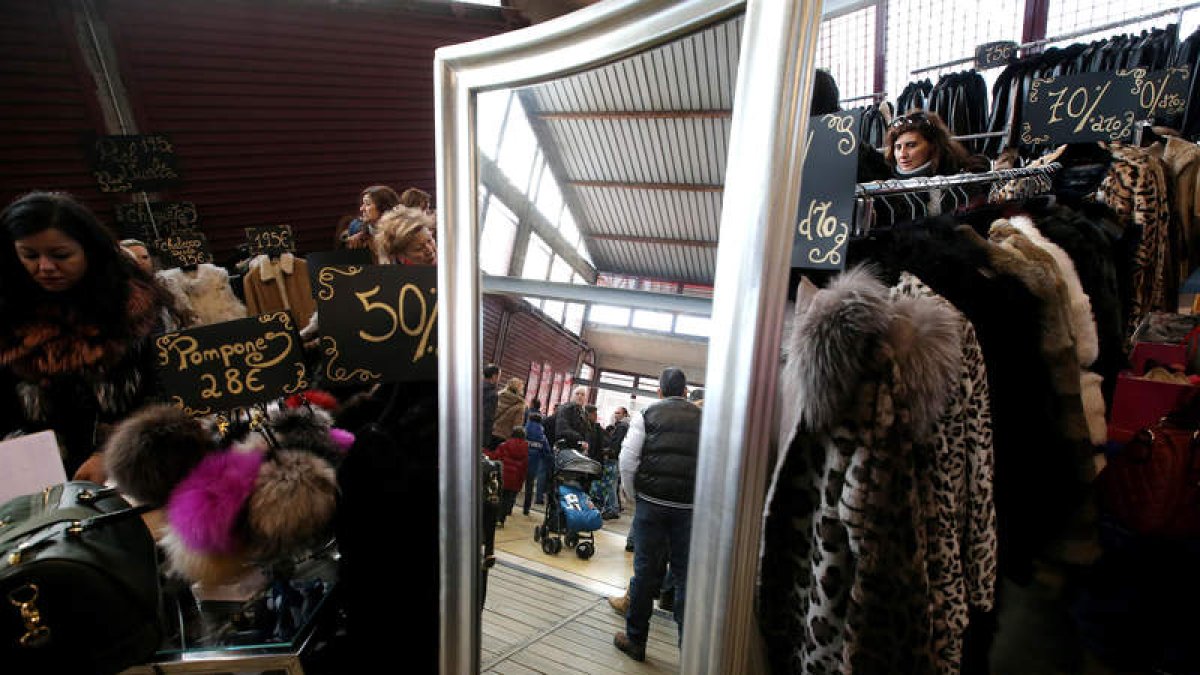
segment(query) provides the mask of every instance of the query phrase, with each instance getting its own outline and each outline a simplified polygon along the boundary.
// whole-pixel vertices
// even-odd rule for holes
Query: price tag
[[[1009,63],[1017,56],[1018,44],[1011,41],[999,41],[982,44],[976,47],[974,67],[978,70],[983,70],[1005,65]]]
[[[295,244],[290,225],[275,225],[264,227],[250,227],[246,228],[248,243],[248,251],[250,255],[258,255],[262,254],[273,255],[295,252]]]
[[[1134,121],[1145,116],[1141,101],[1146,85],[1144,69],[1111,73],[1084,73],[1057,77],[1033,79],[1022,111],[1021,142],[1026,145],[1047,143],[1052,144],[1098,141],[1123,141],[1131,136]]]
[[[332,251],[317,252],[306,255],[306,259],[310,281],[310,286],[315,298],[318,288],[318,276],[323,268],[338,266],[364,266],[373,264],[374,259],[369,249],[343,249]]]
[[[322,334],[321,345],[326,376],[331,382],[428,381],[436,379],[438,298],[436,284],[436,267],[409,265],[371,265],[365,266],[325,267],[319,272],[315,289]]]
[[[812,117],[809,121],[800,197],[791,264],[792,268],[821,269],[842,269],[845,263],[844,252],[853,215],[858,156],[857,124],[863,111],[859,109]]]
[[[291,317],[286,311],[164,334],[156,338],[156,371],[168,399],[189,414],[201,415],[234,410],[268,402],[303,390],[309,386],[301,344]]]
[[[1174,120],[1185,112],[1188,101],[1191,83],[1191,73],[1190,66],[1185,65],[1180,67],[1148,72],[1143,76],[1139,99],[1141,110],[1139,117],[1143,119]]]
[[[196,231],[198,227],[198,212],[195,204],[191,202],[150,202],[148,210],[145,203],[119,204],[115,206],[115,220],[122,237],[132,237],[144,240],[155,239],[155,227],[160,237]]]
[[[101,192],[116,193],[157,190],[177,185],[180,181],[173,144],[164,134],[149,135],[127,135],[98,137],[92,145],[91,152],[93,174],[99,185]]]
[[[169,268],[193,266],[205,263],[211,263],[213,259],[208,247],[206,239],[203,234],[196,232],[191,232],[165,237],[154,241],[153,243],[165,268]]]

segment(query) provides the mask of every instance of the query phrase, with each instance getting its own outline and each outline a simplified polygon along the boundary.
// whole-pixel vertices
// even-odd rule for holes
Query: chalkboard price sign
[[[295,251],[295,244],[290,226],[286,225],[275,225],[264,227],[250,227],[246,228],[248,243],[248,251],[250,255],[258,255],[263,254],[276,255]]]
[[[318,278],[322,270],[329,267],[344,266],[354,266],[359,267],[372,264],[374,259],[369,249],[342,249],[341,250],[317,252],[307,254],[306,258],[310,280],[310,286],[315,298],[319,289]]]
[[[793,247],[791,266],[795,268],[820,269],[842,269],[845,263],[843,255],[853,215],[853,197],[856,180],[858,153],[857,122],[861,115],[861,109],[812,117],[809,121],[798,214]]]
[[[983,44],[976,47],[974,68],[981,70],[988,69],[1009,64],[1017,56],[1018,44],[1011,41],[998,41]]]
[[[290,315],[284,311],[265,315],[164,334],[156,338],[156,370],[165,393],[173,403],[189,414],[202,415],[249,407],[302,391],[309,385],[301,344]]]
[[[208,247],[206,239],[203,234],[196,232],[191,232],[165,237],[155,241],[154,245],[157,250],[165,268],[184,267],[194,266],[204,263],[211,263],[213,259]]]
[[[123,135],[119,136],[104,136],[95,140],[92,150],[92,161],[93,173],[102,192],[113,193],[153,190],[174,186],[180,182],[174,146],[165,135]]]
[[[1191,74],[1189,65],[1146,73],[1143,77],[1139,98],[1141,109],[1140,118],[1169,118],[1181,115],[1185,112],[1189,97]]]
[[[316,296],[322,331],[321,345],[325,360],[325,375],[331,382],[427,381],[436,379],[438,297],[436,285],[436,268],[432,266],[400,265],[371,265],[365,266],[325,267],[319,272]]]
[[[133,237],[145,240],[154,239],[156,228],[159,237],[167,236],[196,230],[198,225],[198,212],[195,204],[191,202],[149,202],[149,210],[146,203],[119,204],[115,206],[115,217],[118,228],[123,237]]]
[[[1024,105],[1020,139],[1026,145],[1045,143],[1053,144],[1098,141],[1119,141],[1129,139],[1135,121],[1143,117],[1142,96],[1146,89],[1145,70],[1133,70],[1114,73],[1087,73],[1047,78],[1034,78]]]

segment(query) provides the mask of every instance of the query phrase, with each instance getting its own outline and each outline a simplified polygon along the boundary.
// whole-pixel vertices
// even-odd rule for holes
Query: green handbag
[[[150,659],[162,642],[159,577],[155,541],[140,516],[148,507],[132,508],[116,491],[91,482],[77,481],[48,487],[40,492],[15,498],[0,506],[0,660],[6,672],[115,673]]]

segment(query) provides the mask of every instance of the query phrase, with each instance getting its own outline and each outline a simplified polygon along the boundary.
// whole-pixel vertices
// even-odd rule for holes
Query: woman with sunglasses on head
[[[886,137],[885,158],[897,179],[952,175],[962,172],[980,172],[989,170],[991,164],[985,157],[971,154],[965,147],[951,138],[950,132],[937,113],[918,110],[914,110],[905,115],[895,118],[889,125]],[[926,206],[928,215],[939,215],[945,211],[946,190],[932,189]]]

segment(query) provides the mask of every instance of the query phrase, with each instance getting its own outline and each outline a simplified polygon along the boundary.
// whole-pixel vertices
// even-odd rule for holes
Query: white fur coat
[[[247,316],[246,306],[233,294],[226,270],[210,263],[200,264],[195,271],[187,271],[177,268],[160,271],[156,275],[159,280],[172,294],[178,303],[192,310],[196,316],[196,320],[189,328],[239,319]]]

